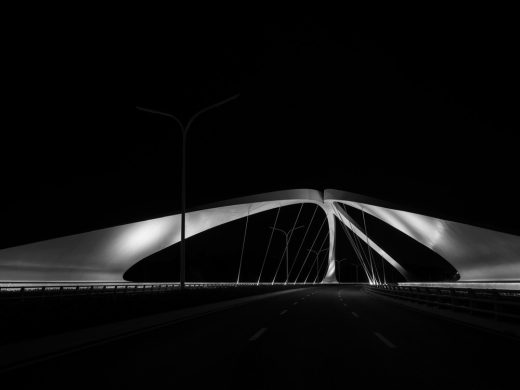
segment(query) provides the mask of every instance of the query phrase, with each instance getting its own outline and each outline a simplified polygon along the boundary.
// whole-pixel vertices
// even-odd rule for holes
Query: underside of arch
[[[361,210],[381,220],[402,232],[438,254],[451,264],[459,272],[461,281],[520,281],[520,237],[505,233],[461,223],[428,216],[399,209],[393,204],[357,194],[335,190],[325,190],[324,196],[325,202],[338,202]]]

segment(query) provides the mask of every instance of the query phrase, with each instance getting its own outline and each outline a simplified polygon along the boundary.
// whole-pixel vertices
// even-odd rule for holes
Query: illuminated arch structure
[[[393,205],[356,194],[334,190],[319,191],[308,189],[293,189],[262,194],[229,200],[193,210],[186,214],[186,238],[190,237],[209,229],[244,217],[284,206],[303,203],[318,204],[326,212],[329,228],[329,244],[328,267],[322,283],[337,283],[335,272],[335,215],[341,223],[379,254],[408,280],[410,275],[397,262],[363,233],[340,205],[344,204],[364,211],[399,230],[443,257],[459,272],[461,281],[520,281],[520,237],[500,232],[396,209]],[[180,241],[180,214],[87,232],[0,250],[0,279],[4,281],[123,281],[124,272],[141,260]]]

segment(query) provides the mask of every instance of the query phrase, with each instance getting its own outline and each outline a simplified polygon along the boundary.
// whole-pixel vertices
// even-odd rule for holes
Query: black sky
[[[91,25],[73,28],[49,24],[28,31],[18,42],[9,42],[8,72],[3,72],[8,103],[4,108],[2,154],[2,247],[170,214],[179,211],[180,133],[172,122],[135,111],[136,105],[167,111],[185,120],[203,107],[239,92],[241,98],[201,117],[194,125],[188,139],[188,206],[195,206],[241,195],[290,188],[336,188],[391,200],[413,210],[520,234],[518,190],[517,36],[505,13],[493,18],[489,14],[443,17],[420,11],[414,17],[331,12],[261,19],[177,14],[175,18],[160,18],[160,12],[135,18],[133,38],[117,33],[105,38]],[[118,55],[125,42],[130,42],[129,56]]]

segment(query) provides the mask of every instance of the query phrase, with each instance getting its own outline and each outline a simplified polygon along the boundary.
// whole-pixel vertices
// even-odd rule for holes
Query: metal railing
[[[520,321],[520,290],[505,290],[483,289],[430,287],[387,285],[381,285],[379,286],[365,286],[366,290],[375,293],[419,303],[465,312],[476,315],[482,315],[498,319],[504,319]]]
[[[116,282],[112,283],[70,283],[66,284],[52,283],[39,284],[35,283],[27,283],[23,284],[11,283],[7,283],[0,287],[0,302],[13,299],[22,300],[36,298],[97,295],[110,294],[156,294],[175,291],[180,291],[180,285],[178,282],[174,283],[137,283]],[[272,287],[273,283],[263,283],[243,282],[239,283],[229,282],[192,282],[185,285],[187,289],[221,288],[244,287]],[[275,283],[274,286],[279,286],[289,288],[305,286],[312,286],[312,284],[297,283],[297,285],[281,283]]]

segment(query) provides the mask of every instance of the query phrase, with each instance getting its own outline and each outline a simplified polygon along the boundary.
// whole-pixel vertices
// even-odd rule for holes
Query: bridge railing
[[[117,282],[113,283],[95,283],[65,284],[61,285],[56,283],[44,284],[22,284],[10,283],[0,287],[0,302],[8,300],[43,299],[46,297],[54,297],[83,296],[109,294],[157,294],[180,290],[180,283],[134,283]],[[231,282],[191,282],[185,284],[188,290],[207,288],[255,287],[270,286],[283,286],[287,288],[293,287],[309,286],[309,284],[298,283],[294,284],[276,283],[252,283],[242,282],[238,284]]]
[[[491,317],[495,319],[505,319],[515,321],[520,321],[520,290],[505,290],[483,289],[430,287],[410,286],[388,285],[381,285],[377,286],[365,286],[368,291],[392,297],[453,310],[465,312],[471,314]]]

